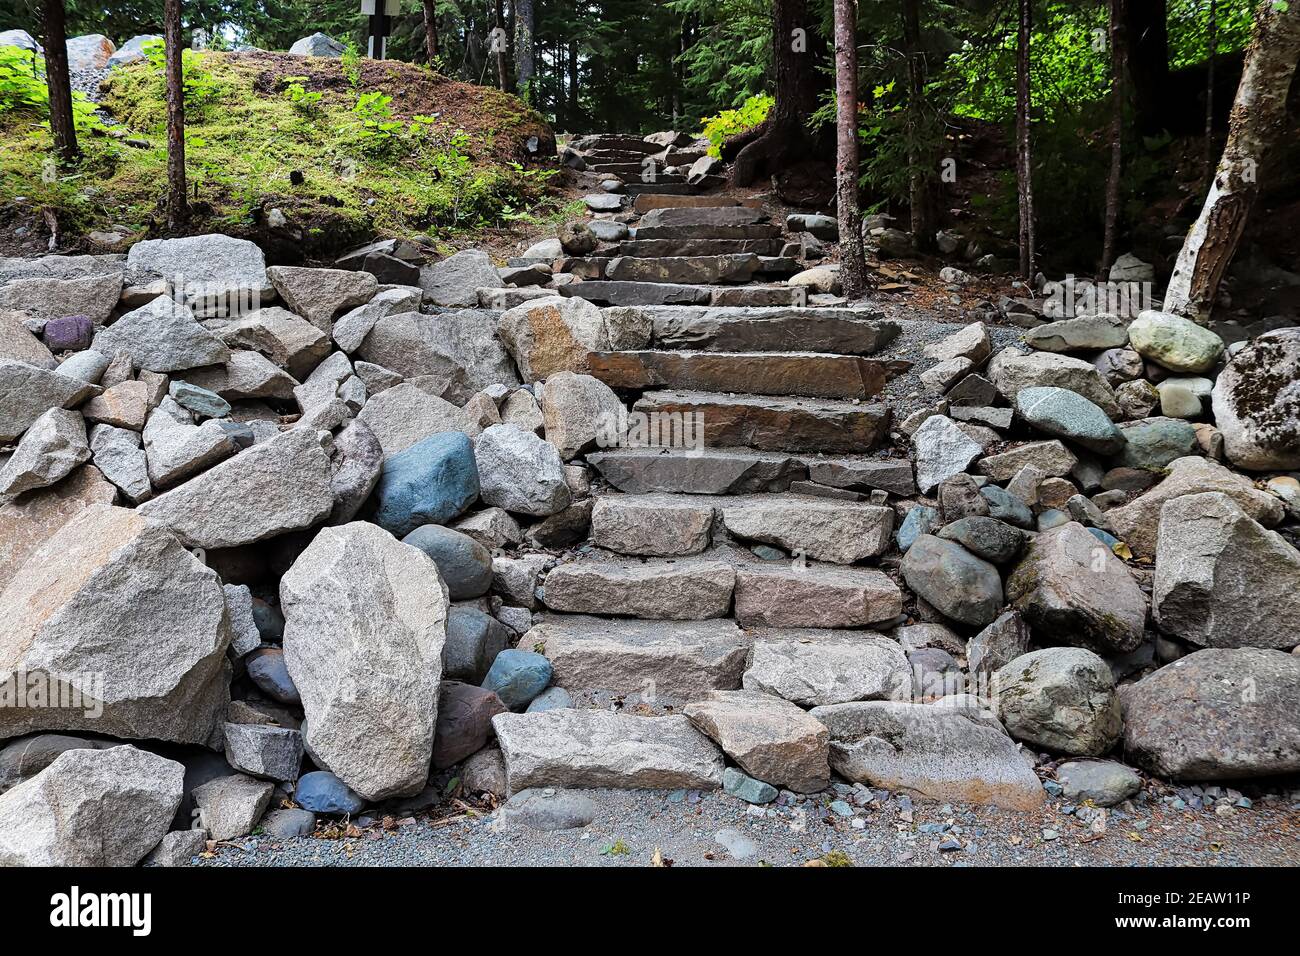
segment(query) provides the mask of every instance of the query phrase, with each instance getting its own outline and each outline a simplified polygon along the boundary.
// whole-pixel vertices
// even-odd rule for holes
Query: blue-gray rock
[[[1064,512],[1057,509],[1047,509],[1039,513],[1036,524],[1039,532],[1047,531],[1065,524],[1072,520],[1070,516]]]
[[[940,526],[941,522],[940,515],[937,509],[922,505],[918,505],[910,509],[900,525],[896,535],[897,543],[900,551],[906,553],[919,536],[930,534]]]
[[[275,648],[263,648],[249,654],[245,661],[249,677],[263,693],[280,703],[287,704],[298,704],[302,701],[285,664],[282,650]]]
[[[169,393],[174,401],[196,415],[208,418],[223,418],[231,413],[231,405],[216,393],[185,381],[173,380],[169,387]]]
[[[939,533],[939,537],[959,543],[979,557],[996,564],[1004,564],[1015,558],[1023,547],[1025,536],[1020,530],[992,517],[972,516],[947,524]]]
[[[1033,427],[1048,434],[1073,441],[1093,451],[1103,454],[1116,454],[1124,447],[1124,437],[1101,407],[1076,392],[1052,386],[1035,386],[1020,389],[1015,398],[1015,406],[1018,414]]]
[[[427,524],[443,524],[463,514],[479,495],[479,476],[475,460],[473,444],[467,436],[459,432],[437,433],[387,458],[374,494],[376,505],[375,522],[396,536],[405,536],[419,526]]]
[[[986,485],[980,489],[980,494],[989,504],[989,516],[1022,529],[1034,529],[1034,515],[1026,503],[1016,495],[996,485]]]
[[[995,566],[971,553],[957,543],[931,535],[922,535],[909,549],[902,563],[901,570],[908,587],[944,615],[962,623],[983,628],[997,617],[1003,606],[1003,584]]]
[[[416,547],[432,559],[447,586],[450,599],[454,601],[474,599],[486,594],[492,584],[492,556],[488,549],[468,535],[437,524],[429,524],[416,528],[403,538],[403,543]]]
[[[751,804],[766,804],[776,799],[779,792],[776,787],[747,775],[735,768],[727,767],[723,774],[723,789],[727,793]]]
[[[595,818],[597,810],[594,801],[584,795],[564,790],[531,788],[522,790],[512,796],[503,807],[502,818],[509,821],[518,822],[531,828],[544,831],[554,831],[580,828],[588,824]]]
[[[449,612],[446,629],[447,633],[443,651],[444,678],[481,684],[497,655],[509,646],[511,636],[509,630],[493,617],[476,608],[468,607],[452,607]]]
[[[567,691],[560,687],[551,687],[532,700],[525,710],[530,713],[549,710],[570,708],[574,705],[572,699]]]
[[[1162,417],[1153,417],[1136,421],[1123,423],[1118,426],[1126,441],[1124,446],[1112,461],[1112,467],[1124,467],[1154,471],[1165,469],[1175,460],[1200,453],[1195,426],[1181,419]]]
[[[507,649],[498,654],[482,684],[484,688],[494,691],[510,710],[522,710],[549,685],[553,674],[551,662],[544,656],[529,650]]]
[[[325,771],[314,771],[303,775],[299,780],[293,795],[294,802],[304,809],[317,813],[338,815],[359,813],[366,805],[366,801],[351,789],[332,773]]]
[[[261,826],[266,835],[275,840],[283,841],[295,838],[310,836],[314,830],[317,816],[312,811],[301,809],[278,809],[270,811],[263,819]]]
[[[277,607],[255,596],[252,601],[252,610],[254,622],[263,641],[274,643],[279,642],[283,637],[285,622],[283,616]]]

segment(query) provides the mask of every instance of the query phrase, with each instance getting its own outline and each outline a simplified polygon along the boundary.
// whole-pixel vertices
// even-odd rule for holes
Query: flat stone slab
[[[633,208],[636,213],[644,213],[660,208],[675,208],[729,205],[740,205],[739,201],[706,195],[693,195],[695,188],[691,183],[681,190],[655,192],[653,184],[643,184],[636,193],[629,191],[635,198]]]
[[[620,256],[609,261],[605,271],[606,278],[613,281],[701,284],[747,282],[752,279],[760,264],[758,256],[751,253],[726,255],[644,258]]]
[[[688,391],[652,391],[644,394],[634,405],[634,411],[650,413],[689,413],[702,415],[704,441],[707,446],[743,446],[765,451],[818,451],[831,454],[850,454],[870,451],[887,436],[890,414],[884,403],[859,404],[829,399],[800,399],[747,395],[727,395]]]
[[[640,695],[644,701],[666,696],[681,701],[692,701],[714,690],[738,689],[752,641],[733,621],[719,619],[668,623],[638,620],[617,620],[579,615],[547,615],[520,640],[520,647],[537,648],[553,664],[553,683],[570,691],[588,690]]]
[[[614,487],[628,494],[642,494],[661,492],[697,495],[785,491],[793,481],[807,478],[807,468],[797,459],[788,455],[741,448],[717,448],[683,449],[660,447],[621,448],[586,455],[586,461]]]
[[[937,800],[991,805],[1016,810],[1036,810],[1044,801],[1041,783],[995,718],[971,707],[891,701],[873,701],[816,707],[809,713],[830,729],[830,766],[849,780]]]
[[[669,226],[741,226],[767,223],[769,217],[763,210],[747,206],[715,205],[705,207],[683,208],[662,208],[650,211],[644,215],[638,228]]]
[[[891,368],[888,364],[856,356],[798,352],[623,351],[590,353],[591,374],[615,389],[671,388],[784,396],[795,395],[828,398],[870,398],[882,392]]]
[[[648,239],[624,240],[617,245],[617,255],[621,257],[643,258],[713,256],[728,256],[747,253],[762,256],[772,256],[778,254],[782,246],[781,240],[769,238],[755,239]],[[652,197],[638,197],[637,206],[644,200]]]
[[[806,292],[805,288],[780,285],[748,285],[731,287],[723,286],[714,287],[708,303],[714,307],[747,308],[794,306],[802,306],[806,304]]]
[[[894,582],[881,571],[865,568],[810,564],[805,565],[769,562],[736,568],[736,620],[743,627],[767,626],[829,628],[858,628],[893,621],[902,611],[902,592]]]
[[[676,304],[708,304],[712,297],[712,289],[707,286],[649,282],[620,282],[596,280],[579,282],[560,287],[559,293],[565,296],[583,298],[599,304],[611,306],[630,306]]]
[[[683,716],[638,717],[593,710],[560,709],[522,714],[498,714],[492,721],[504,759],[509,789],[514,792],[531,787],[579,788],[718,789],[721,785],[724,766],[723,754]]]
[[[882,554],[891,547],[895,512],[889,507],[810,496],[780,495],[763,495],[759,497],[720,502],[721,521],[728,531],[741,538],[772,544],[814,560],[850,564]]]
[[[783,236],[780,225],[769,224],[710,225],[706,224],[680,225],[648,225],[643,218],[642,224],[637,227],[634,235],[636,240],[660,239],[675,240],[700,239],[775,239]]]
[[[900,497],[907,497],[916,494],[916,489],[912,463],[907,459],[887,459],[851,457],[825,459],[811,458],[805,460],[812,481],[837,488],[854,489],[859,488],[884,490]]]
[[[872,699],[909,699],[912,689],[912,670],[905,652],[898,642],[870,631],[849,631],[806,628],[763,628],[749,633],[754,644],[742,680],[743,688],[776,695],[804,707],[811,707]]]
[[[736,573],[730,565],[717,561],[697,560],[653,561],[631,564],[592,560],[574,562],[557,567],[548,573],[544,583],[545,603],[549,609],[574,613],[620,615],[656,620],[697,620],[724,616],[729,611]]]
[[[717,507],[715,500],[695,495],[653,494],[622,494],[597,496],[592,509],[590,540],[598,546],[621,554],[669,557],[701,553],[711,542]]]

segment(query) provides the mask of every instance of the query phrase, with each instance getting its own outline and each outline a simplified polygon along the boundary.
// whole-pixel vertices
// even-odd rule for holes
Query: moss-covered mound
[[[220,231],[253,237],[283,258],[322,256],[380,234],[444,234],[508,223],[541,197],[552,171],[529,157],[554,157],[554,137],[542,118],[513,95],[448,79],[421,67],[395,61],[310,58],[270,53],[186,53],[187,165],[194,213],[189,232]],[[101,96],[106,125],[90,121],[79,136],[86,157],[76,170],[60,170],[52,164],[49,131],[38,111],[0,110],[0,204],[12,221],[25,213],[53,211],[64,235],[116,230],[134,239],[159,233],[166,172],[165,96],[160,49],[147,61],[114,70]]]

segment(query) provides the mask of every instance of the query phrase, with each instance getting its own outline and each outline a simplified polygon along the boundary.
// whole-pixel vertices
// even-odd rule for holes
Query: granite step
[[[850,355],[869,355],[888,347],[900,333],[900,324],[883,319],[883,313],[876,309],[789,308],[746,308],[663,306],[648,308],[654,323],[653,345],[658,349],[685,349],[720,352],[779,351],[805,350]]]
[[[751,252],[727,255],[667,257],[619,257],[611,259],[605,268],[605,278],[611,281],[693,284],[744,283],[751,281],[761,266],[760,258]]]
[[[814,560],[840,564],[852,564],[882,555],[890,548],[895,517],[892,507],[797,494],[764,494],[711,496],[658,494],[602,494],[595,498],[592,512],[590,541],[605,550],[633,556],[673,557],[704,552],[721,529],[738,539],[772,545]]]
[[[881,394],[889,376],[910,363],[882,362],[857,356],[808,352],[712,352],[679,350],[647,351],[591,352],[588,357],[591,373],[615,389],[678,389],[707,392],[743,392],[756,395],[795,396],[842,399],[865,399]]]
[[[694,257],[698,256],[709,257],[750,253],[761,256],[773,256],[780,252],[783,244],[780,239],[725,239],[659,240],[648,239],[644,240],[625,240],[617,245],[616,254],[622,257],[643,258]]]
[[[649,415],[689,415],[702,424],[702,439],[705,446],[747,447],[763,451],[816,452],[831,454],[859,454],[871,451],[888,437],[890,413],[885,403],[856,403],[844,400],[722,394],[694,391],[652,391],[644,394],[634,405],[634,410]]]
[[[787,454],[734,447],[673,448],[669,447],[627,447],[589,453],[585,459],[611,486],[629,494],[676,493],[691,495],[715,495],[784,491],[795,481],[808,480],[807,468],[800,459]]]
[[[671,283],[589,280],[560,287],[561,295],[585,298],[597,304],[607,306],[710,305],[738,307],[759,306],[794,306],[806,301],[806,291],[801,287],[762,285],[724,286]]]
[[[699,620],[723,617],[729,612],[736,573],[729,563],[701,558],[671,560],[657,559],[630,562],[589,558],[555,566],[546,576],[543,583],[544,604],[550,610],[570,613],[622,616],[654,620]]]

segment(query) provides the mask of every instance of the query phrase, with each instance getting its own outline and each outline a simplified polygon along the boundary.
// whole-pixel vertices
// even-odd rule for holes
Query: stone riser
[[[887,364],[854,356],[750,352],[743,353],[670,351],[666,352],[641,351],[637,352],[594,352],[589,355],[590,373],[613,388],[633,390],[662,388],[843,399],[874,397],[883,390],[890,368]]]

